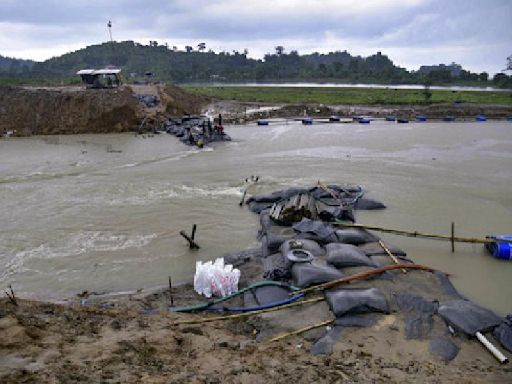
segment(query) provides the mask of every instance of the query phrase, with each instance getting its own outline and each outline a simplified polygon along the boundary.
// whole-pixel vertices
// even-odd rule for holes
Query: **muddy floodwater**
[[[450,223],[454,220],[456,236],[483,236],[487,234],[512,234],[512,123],[503,121],[448,123],[435,122],[400,124],[375,121],[370,124],[319,124],[307,126],[291,122],[271,122],[269,127],[250,125],[225,127],[234,140],[201,150],[186,147],[173,136],[165,134],[143,138],[128,134],[56,136],[0,139],[0,287],[12,284],[18,294],[31,297],[58,300],[83,291],[128,291],[165,285],[170,274],[175,282],[191,279],[197,260],[206,260],[257,245],[258,217],[238,205],[247,176],[258,175],[261,181],[249,189],[249,193],[268,192],[297,185],[312,186],[320,179],[325,182],[362,184],[370,196],[381,200],[389,207],[381,211],[356,212],[358,223],[444,234],[450,234]],[[455,254],[446,242],[382,235],[387,242],[402,247],[414,261],[451,273],[455,286],[468,297],[503,314],[512,312],[512,262],[499,261],[487,254],[481,245],[457,244]],[[179,230],[189,231],[194,222],[198,225],[196,238],[202,249],[190,252]]]

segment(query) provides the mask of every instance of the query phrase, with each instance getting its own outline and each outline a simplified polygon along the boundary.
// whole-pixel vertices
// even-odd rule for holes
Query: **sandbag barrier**
[[[405,315],[405,338],[419,338],[430,337],[434,315],[440,316],[451,329],[479,339],[501,363],[508,361],[479,331],[486,332],[494,331],[494,336],[504,348],[510,351],[512,336],[512,315],[504,319],[462,297],[451,284],[446,274],[427,267],[414,264],[400,248],[383,242],[377,235],[357,226],[341,227],[333,224],[342,221],[356,221],[352,211],[359,209],[383,209],[386,205],[376,200],[363,198],[364,192],[360,186],[323,185],[320,181],[317,186],[310,188],[292,188],[263,195],[251,196],[246,202],[251,211],[259,214],[261,226],[258,236],[262,243],[261,256],[266,278],[291,282],[301,289],[292,294],[323,291],[334,319],[325,321],[274,337],[269,341],[275,341],[344,319],[376,312],[389,313],[389,301],[379,288],[353,289],[339,289],[340,285],[353,281],[378,276],[383,276],[393,270],[422,270],[432,272],[436,277],[445,294],[453,297],[460,311],[451,318],[447,317],[445,308],[452,302],[429,301],[418,295],[402,292],[395,293],[393,301]],[[433,336],[430,343],[430,352],[445,361],[450,361],[458,354],[458,348],[451,338]],[[312,261],[305,263],[291,261],[290,255],[295,248],[313,255]],[[371,268],[363,272],[347,275],[342,271],[352,267]],[[474,325],[474,329],[463,331],[463,318]],[[326,337],[333,343],[339,332],[329,331]]]
[[[209,143],[227,141],[231,141],[231,137],[225,133],[222,124],[212,124],[209,118],[187,116],[187,117],[178,118],[172,117],[167,119],[163,124],[163,130],[169,134],[171,134],[179,138],[181,142],[187,145],[194,146],[201,148]]]
[[[464,298],[452,285],[447,274],[425,266],[415,264],[399,247],[384,243],[378,236],[361,227],[340,228],[321,218],[301,214],[300,208],[311,206],[303,196],[307,194],[327,205],[343,207],[343,199],[351,199],[350,209],[354,211],[362,196],[354,200],[352,194],[361,192],[360,187],[345,187],[329,185],[326,189],[318,186],[311,188],[293,188],[266,195],[253,196],[248,199],[249,209],[259,214],[261,227],[257,236],[261,241],[261,252],[252,252],[252,259],[262,261],[264,278],[298,287],[288,293],[293,302],[282,299],[271,308],[251,305],[244,295],[244,306],[233,309],[245,312],[233,315],[180,320],[172,324],[177,325],[238,319],[295,308],[295,317],[298,309],[324,302],[324,320],[294,330],[266,338],[266,342],[274,342],[321,327],[330,326],[324,335],[311,345],[311,353],[318,354],[330,353],[345,327],[367,327],[376,323],[376,317],[398,311],[404,318],[404,335],[406,339],[428,339],[430,353],[447,363],[457,356],[460,348],[457,342],[460,335],[468,336],[480,341],[502,364],[509,360],[483,335],[491,332],[505,349],[512,352],[512,315],[504,319]],[[437,284],[441,300],[426,298],[419,294],[406,290],[421,276],[427,284]],[[271,215],[271,207],[280,202],[294,202],[290,206],[298,207],[288,220],[282,220],[281,215]],[[439,329],[434,332],[435,316],[443,319],[449,331],[440,336]],[[341,286],[361,280],[368,282],[364,286],[346,288]],[[422,275],[417,273],[395,274],[391,271],[424,271],[432,274]],[[384,281],[393,280],[393,291],[389,292]],[[381,208],[385,205],[373,200],[372,206]],[[212,309],[227,310],[211,304]],[[436,291],[433,286],[429,294]],[[313,292],[315,297],[308,298]]]

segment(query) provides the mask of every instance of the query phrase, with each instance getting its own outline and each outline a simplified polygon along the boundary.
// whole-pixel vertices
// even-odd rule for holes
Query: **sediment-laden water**
[[[0,287],[12,284],[17,293],[38,298],[60,299],[82,291],[123,291],[165,285],[170,274],[175,282],[193,277],[196,261],[212,259],[223,254],[256,245],[257,216],[238,206],[247,176],[260,175],[260,182],[249,189],[249,193],[266,192],[295,185],[312,186],[318,181],[361,184],[369,191],[368,195],[380,199],[389,206],[383,211],[357,212],[357,222],[404,229],[449,234],[451,221],[455,221],[456,235],[512,234],[512,126],[511,122],[455,123],[437,122],[398,124],[379,121],[369,124],[323,124],[304,126],[296,122],[272,124],[266,128],[253,125],[226,127],[234,141],[201,150],[186,147],[174,137],[165,134],[145,139],[128,134],[35,137],[0,139]],[[384,235],[385,241],[403,247],[414,261],[453,273],[452,282],[468,297],[503,314],[511,312],[512,283],[512,263],[495,260],[479,245],[456,244],[456,253],[451,253],[449,243]],[[196,237],[202,249],[190,252],[178,232],[183,229],[189,231],[194,222],[199,226]]]

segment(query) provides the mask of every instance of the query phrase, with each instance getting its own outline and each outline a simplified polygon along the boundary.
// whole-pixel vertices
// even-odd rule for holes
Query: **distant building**
[[[447,65],[443,64],[427,66],[421,66],[418,71],[418,73],[425,75],[426,75],[433,71],[440,70],[448,70],[453,77],[458,77],[463,69],[461,65],[454,62],[450,63],[452,64]]]

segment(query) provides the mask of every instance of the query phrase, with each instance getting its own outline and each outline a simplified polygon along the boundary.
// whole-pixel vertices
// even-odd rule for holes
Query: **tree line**
[[[492,85],[505,88],[512,88],[512,77],[504,73],[497,73],[491,80],[486,72],[474,73],[464,70],[455,75],[444,67],[432,70],[425,74],[417,71],[409,71],[396,65],[385,55],[379,52],[367,57],[353,56],[346,51],[339,51],[327,53],[315,53],[300,55],[295,49],[289,52],[282,46],[275,46],[275,52],[266,54],[263,59],[259,60],[248,57],[249,50],[225,52],[208,51],[205,43],[200,43],[196,46],[189,45],[183,50],[153,41],[146,45],[130,41],[105,43],[88,47],[40,62],[36,62],[0,57],[0,82],[7,83],[59,83],[78,82],[76,71],[87,68],[101,68],[111,65],[122,68],[127,82],[139,81],[147,73],[151,73],[154,81],[171,81],[177,83],[212,82],[274,82],[297,81],[323,81],[355,83],[404,84],[425,84],[444,85],[451,84]],[[508,57],[509,70],[511,65]]]

